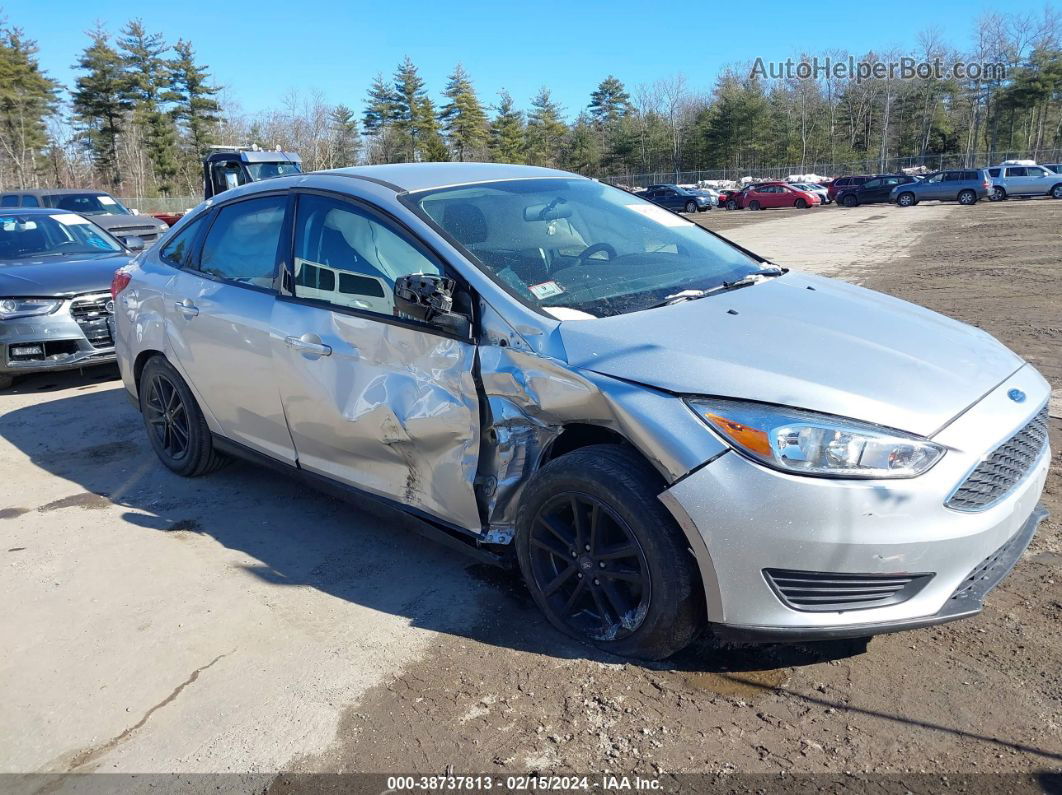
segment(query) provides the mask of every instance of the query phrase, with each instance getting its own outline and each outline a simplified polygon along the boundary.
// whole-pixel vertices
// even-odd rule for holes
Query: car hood
[[[114,271],[130,262],[130,257],[125,253],[111,256],[62,259],[49,258],[33,261],[0,261],[0,297],[58,297],[89,292],[109,290]]]
[[[114,214],[101,214],[87,216],[97,225],[108,231],[132,228],[157,228],[161,230],[164,226],[164,222],[150,215]]]
[[[1021,367],[1024,361],[985,332],[904,301],[838,281],[792,272],[749,287],[692,301],[614,317],[561,322],[560,332],[568,360],[572,366],[678,393],[726,397],[778,404],[857,419],[929,437]]]

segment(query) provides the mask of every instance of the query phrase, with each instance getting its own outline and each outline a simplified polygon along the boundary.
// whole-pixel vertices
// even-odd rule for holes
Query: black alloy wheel
[[[568,493],[557,495],[543,504],[532,522],[529,538],[531,573],[552,615],[578,635],[601,641],[619,641],[637,631],[646,615],[651,597],[651,582],[645,555],[633,531],[619,515],[601,501],[589,494]]]
[[[159,447],[176,463],[182,461],[188,454],[190,438],[190,423],[187,409],[176,386],[166,374],[160,372],[152,375],[144,404],[144,414],[147,425],[154,435]]]

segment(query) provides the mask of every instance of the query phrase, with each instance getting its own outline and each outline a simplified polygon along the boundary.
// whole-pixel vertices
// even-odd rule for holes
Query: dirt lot
[[[6,646],[0,665],[0,772],[179,771],[572,772],[717,773],[1038,772],[1062,769],[1062,458],[1057,452],[1044,499],[1052,514],[1011,577],[989,597],[985,613],[974,620],[861,642],[765,647],[722,647],[708,637],[664,665],[637,665],[595,654],[555,634],[512,579],[409,534],[404,520],[332,501],[247,464],[200,481],[183,481],[164,472],[148,451],[137,415],[109,371],[28,379],[0,397],[0,531],[4,535],[0,630]],[[845,278],[914,301],[984,328],[1034,363],[1056,388],[1062,386],[1062,201],[1015,201],[965,208],[952,205],[707,213],[697,220],[778,262]],[[1051,419],[1054,451],[1062,450],[1062,418]]]

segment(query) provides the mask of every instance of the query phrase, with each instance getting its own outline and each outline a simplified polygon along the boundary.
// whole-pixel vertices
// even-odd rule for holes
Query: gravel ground
[[[706,637],[676,659],[653,665],[632,664],[588,651],[553,632],[512,577],[418,539],[403,520],[312,494],[265,470],[239,464],[205,480],[183,481],[164,472],[149,453],[136,412],[124,399],[111,370],[26,379],[0,398],[0,529],[3,545],[0,693],[8,720],[0,722],[0,772],[180,771],[567,772],[719,773],[1040,772],[1062,769],[1062,457],[1055,455],[1044,501],[1053,513],[1014,572],[989,598],[984,614],[969,621],[861,642],[727,648]],[[951,205],[706,213],[696,220],[781,263],[844,278],[920,303],[986,329],[1036,365],[1057,389],[1062,383],[1061,201],[1014,201],[966,208]],[[1052,418],[1053,450],[1062,450],[1062,419]]]

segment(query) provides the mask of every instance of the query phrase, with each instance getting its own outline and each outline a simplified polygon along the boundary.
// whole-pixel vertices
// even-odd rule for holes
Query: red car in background
[[[738,208],[745,208],[753,210],[786,207],[794,207],[802,209],[819,205],[821,201],[818,195],[798,189],[784,182],[769,182],[751,185],[738,194],[731,196],[729,200],[734,202]]]

